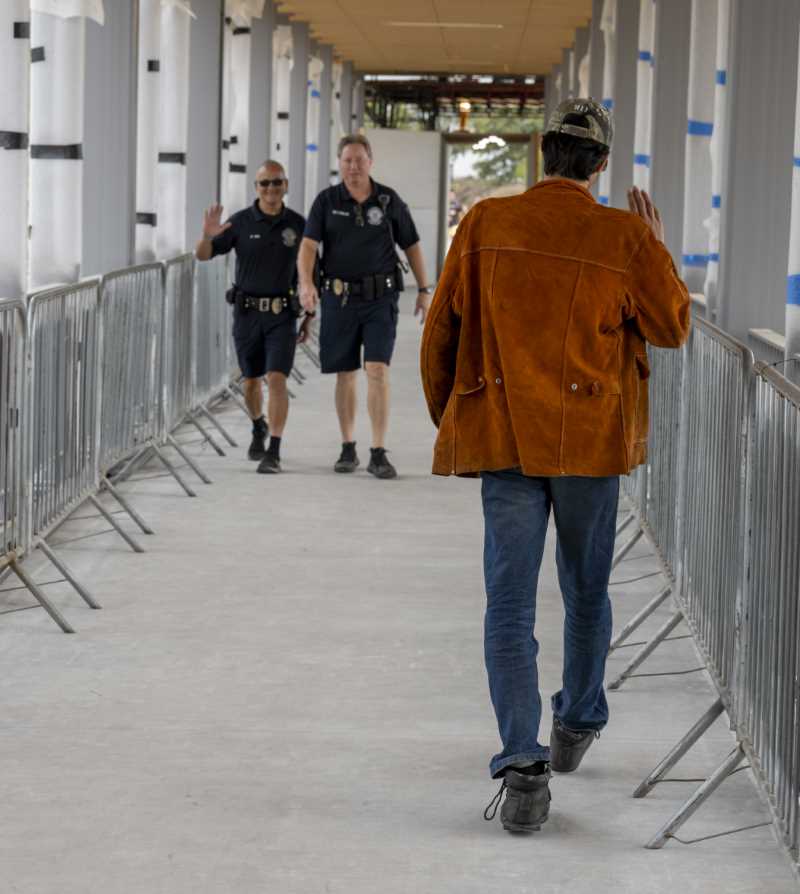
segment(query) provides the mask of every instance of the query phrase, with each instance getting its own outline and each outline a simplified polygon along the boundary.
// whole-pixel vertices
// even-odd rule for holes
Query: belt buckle
[[[269,305],[270,299],[261,297],[257,299],[258,305],[258,310],[261,312],[265,312],[269,310]]]
[[[272,313],[276,315],[280,313],[283,309],[283,299],[280,297],[274,297],[271,301],[271,309]]]
[[[344,292],[344,282],[338,278],[334,278],[332,281],[332,289],[335,295],[339,298]]]

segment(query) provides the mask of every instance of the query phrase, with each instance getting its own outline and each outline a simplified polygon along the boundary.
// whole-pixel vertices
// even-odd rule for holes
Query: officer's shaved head
[[[347,134],[340,139],[337,151],[337,157],[341,158],[343,152],[346,147],[350,145],[358,145],[363,146],[369,158],[373,158],[372,148],[368,139],[363,134]]]
[[[263,161],[259,168],[259,170],[271,168],[275,168],[279,169],[285,180],[286,174],[285,169],[279,161],[271,159],[266,159],[268,160]]]

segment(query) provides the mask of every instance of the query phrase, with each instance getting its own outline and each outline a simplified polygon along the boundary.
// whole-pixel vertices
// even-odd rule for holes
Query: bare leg
[[[289,408],[289,398],[287,386],[287,377],[281,372],[273,371],[267,373],[268,391],[268,424],[270,434],[275,437],[282,437],[286,422]]]
[[[244,378],[242,382],[244,398],[249,413],[252,420],[256,420],[262,416],[263,412],[262,381],[260,378]]]
[[[367,405],[372,429],[372,448],[385,447],[385,440],[388,427],[390,390],[389,377],[389,368],[385,363],[371,362],[366,362],[365,367],[368,383]]]
[[[357,398],[357,371],[337,372],[335,396],[335,401],[343,442],[347,443],[355,440],[354,434]]]

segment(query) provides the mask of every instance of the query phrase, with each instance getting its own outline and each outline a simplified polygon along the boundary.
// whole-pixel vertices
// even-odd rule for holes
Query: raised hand
[[[628,202],[630,211],[641,217],[650,228],[656,238],[663,242],[664,240],[664,229],[662,220],[659,212],[647,192],[635,186],[628,190]]]
[[[203,220],[203,234],[204,238],[209,240],[214,238],[224,232],[231,226],[230,222],[222,223],[223,206],[219,204],[214,204],[204,211]]]

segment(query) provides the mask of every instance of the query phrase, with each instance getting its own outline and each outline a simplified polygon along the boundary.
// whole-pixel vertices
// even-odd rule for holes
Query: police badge
[[[284,245],[289,248],[293,248],[297,241],[297,232],[293,229],[288,227],[283,230],[281,234]]]
[[[276,315],[280,313],[283,309],[283,299],[280,297],[274,297],[271,303],[271,307],[272,313]]]
[[[374,206],[368,209],[367,214],[367,219],[370,224],[376,226],[380,225],[384,219],[384,213],[381,208]]]

